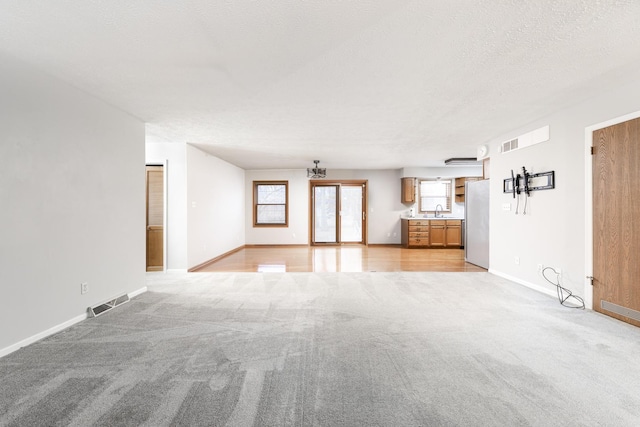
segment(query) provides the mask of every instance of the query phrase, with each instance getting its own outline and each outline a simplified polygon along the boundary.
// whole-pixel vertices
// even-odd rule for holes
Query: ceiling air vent
[[[517,137],[517,138],[509,140],[504,142],[500,145],[500,149],[503,154],[512,151],[520,149],[549,140],[549,126],[545,126],[540,128],[524,134]]]
[[[94,307],[89,307],[89,317],[96,317],[124,303],[129,302],[130,298],[127,294],[121,296],[108,301],[102,304],[98,305]]]
[[[502,153],[505,153],[514,150],[518,148],[518,137],[514,139],[509,141],[504,142],[502,145]]]

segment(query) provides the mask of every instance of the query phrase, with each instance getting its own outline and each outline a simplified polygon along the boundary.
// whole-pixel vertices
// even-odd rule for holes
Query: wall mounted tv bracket
[[[511,193],[513,197],[517,199],[516,209],[515,213],[518,214],[520,194],[525,192],[525,206],[523,211],[523,215],[526,215],[527,198],[531,196],[531,191],[545,190],[555,188],[555,171],[530,174],[523,165],[522,170],[522,174],[514,174],[514,170],[511,170],[511,178],[504,179],[503,184],[503,193]]]

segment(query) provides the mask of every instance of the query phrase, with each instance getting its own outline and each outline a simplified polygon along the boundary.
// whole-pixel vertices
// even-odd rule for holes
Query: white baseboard
[[[87,319],[88,315],[86,312],[73,318],[67,321],[32,336],[21,341],[17,343],[0,350],[0,357],[3,357],[22,348],[42,339],[59,332],[82,321]]]
[[[0,357],[3,357],[33,343],[66,329],[88,318],[88,312],[73,318],[67,321],[32,336],[0,350]],[[146,286],[129,293],[129,297],[132,298],[148,291]]]
[[[145,286],[137,290],[133,291],[129,293],[128,294],[130,298],[134,298],[134,297],[146,292],[147,292],[148,288]]]
[[[514,282],[547,295],[552,297],[557,298],[557,294],[553,291],[545,288],[541,286],[515,277],[502,272],[491,269],[489,269],[488,272],[495,275]]]
[[[169,273],[187,273],[188,271],[188,269],[184,268],[186,269],[167,269],[166,272]]]

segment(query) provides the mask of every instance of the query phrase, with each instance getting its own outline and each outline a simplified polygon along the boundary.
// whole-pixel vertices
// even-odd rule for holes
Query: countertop
[[[400,219],[413,220],[464,220],[464,217],[450,217],[446,216],[442,217],[436,217],[431,216],[427,217],[403,217]]]

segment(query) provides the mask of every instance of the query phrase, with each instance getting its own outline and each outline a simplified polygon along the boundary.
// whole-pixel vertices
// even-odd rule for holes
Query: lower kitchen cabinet
[[[402,246],[406,248],[424,248],[429,247],[429,221],[427,220],[401,219],[401,238]]]
[[[403,247],[408,248],[460,248],[462,244],[461,239],[461,231],[462,221],[457,219],[456,220],[442,219],[433,220],[419,219],[401,219],[401,242]]]
[[[430,247],[437,248],[442,248],[446,246],[446,220],[432,220],[430,226],[431,239],[430,242]]]
[[[446,220],[445,243],[446,247],[462,247],[462,220]]]

